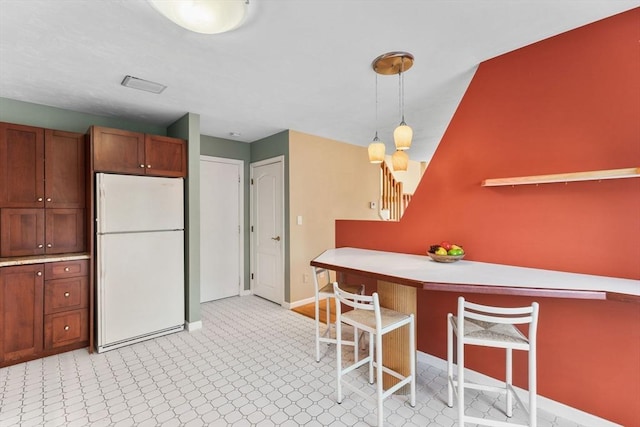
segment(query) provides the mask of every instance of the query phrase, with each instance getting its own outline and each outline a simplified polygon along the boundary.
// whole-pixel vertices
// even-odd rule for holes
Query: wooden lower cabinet
[[[32,358],[41,352],[43,348],[43,298],[44,266],[40,264],[24,266],[4,267],[0,269],[0,366],[24,359]]]
[[[88,274],[89,260],[74,260],[32,265],[4,267],[0,268],[0,355],[0,367],[87,346],[89,339],[89,303]]]
[[[67,311],[45,316],[44,341],[44,349],[50,350],[88,340],[88,309],[80,310]]]

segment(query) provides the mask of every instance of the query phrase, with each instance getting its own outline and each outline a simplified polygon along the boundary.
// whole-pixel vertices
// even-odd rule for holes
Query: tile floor
[[[84,349],[0,369],[0,426],[220,426],[367,426],[376,424],[375,404],[348,393],[341,405],[335,403],[334,382],[334,346],[319,364],[314,361],[313,320],[254,296],[244,296],[202,304],[203,328],[198,331],[177,333],[100,354],[90,354]],[[417,406],[411,409],[405,396],[393,396],[385,401],[385,424],[391,426],[454,426],[457,412],[446,406],[446,374],[441,370],[418,361]],[[491,406],[492,398],[471,390],[466,398],[470,405],[468,412],[480,416],[491,415],[506,420],[505,416]],[[575,423],[539,410],[538,426],[575,427]],[[516,409],[512,422],[523,421],[523,412]]]

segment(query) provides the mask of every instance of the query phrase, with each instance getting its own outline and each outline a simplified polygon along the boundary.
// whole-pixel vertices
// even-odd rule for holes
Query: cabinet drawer
[[[84,259],[84,260],[67,261],[50,263],[45,264],[45,280],[83,276],[87,276],[88,272],[88,260]]]
[[[88,307],[88,295],[87,276],[83,277],[76,277],[63,279],[49,280],[45,281],[44,311],[46,315],[62,311],[79,309]]]
[[[45,327],[44,346],[46,350],[53,349],[64,346],[85,341],[88,339],[88,309],[82,309],[47,315],[45,317]]]

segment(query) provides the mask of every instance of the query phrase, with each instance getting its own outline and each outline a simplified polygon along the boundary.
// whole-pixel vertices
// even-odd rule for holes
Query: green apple
[[[460,248],[453,248],[449,250],[447,254],[451,256],[456,256],[463,255],[464,253],[464,251]]]
[[[464,249],[460,246],[455,244],[452,244],[451,247],[451,249],[458,249],[462,251],[462,255],[464,253]]]

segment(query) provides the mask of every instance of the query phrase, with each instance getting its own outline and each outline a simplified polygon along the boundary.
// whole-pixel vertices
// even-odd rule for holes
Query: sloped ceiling
[[[405,119],[414,129],[414,142],[409,154],[413,160],[428,160],[445,130],[479,62],[597,20],[640,6],[640,1],[618,0],[327,0],[251,0],[251,13],[244,27],[221,35],[194,34],[170,22],[143,0],[88,1],[84,0],[0,0],[0,97],[100,115],[118,117],[167,126],[187,112],[200,114],[201,134],[249,142],[289,129],[359,145],[368,145],[376,129],[375,94],[376,75],[371,68],[371,61],[382,53],[399,50],[411,52],[415,57],[414,67],[405,74]],[[390,153],[392,149],[392,131],[399,121],[398,76],[378,76],[378,130]],[[126,74],[168,85],[160,96],[126,88],[119,85]]]

